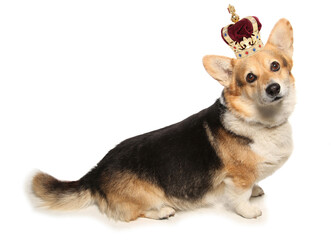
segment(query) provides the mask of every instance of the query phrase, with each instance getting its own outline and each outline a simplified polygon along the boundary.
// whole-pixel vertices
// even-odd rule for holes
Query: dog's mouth
[[[275,102],[283,98],[283,96],[279,96],[275,97],[272,101],[273,102]]]
[[[262,98],[261,101],[261,105],[263,106],[267,106],[271,104],[272,105],[278,104],[280,102],[284,99],[286,95],[279,95],[273,98],[267,97]]]

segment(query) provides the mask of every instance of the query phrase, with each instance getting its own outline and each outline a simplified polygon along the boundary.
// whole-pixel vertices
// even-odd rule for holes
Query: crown
[[[239,20],[239,16],[235,13],[235,8],[229,4],[228,11],[232,15],[231,19],[234,24],[228,25],[221,30],[223,40],[228,44],[235,54],[238,59],[246,57],[251,55],[261,50],[264,46],[260,37],[260,33],[259,32],[262,26],[258,18],[254,16],[245,17]]]

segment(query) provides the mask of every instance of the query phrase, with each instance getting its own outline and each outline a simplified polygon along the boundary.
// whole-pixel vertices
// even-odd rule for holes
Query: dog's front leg
[[[226,200],[228,205],[238,214],[245,218],[256,218],[262,215],[262,211],[257,207],[251,204],[249,200],[252,194],[252,189],[254,185],[248,187],[238,186],[238,184],[235,184],[232,178],[227,178],[224,180],[225,186],[224,196]]]

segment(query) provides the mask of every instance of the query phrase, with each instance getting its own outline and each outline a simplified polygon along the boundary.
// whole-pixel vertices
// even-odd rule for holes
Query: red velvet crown
[[[230,5],[228,9],[232,16],[232,21],[236,23],[232,24],[225,27],[221,30],[223,40],[228,44],[235,53],[237,58],[243,58],[251,55],[257,52],[263,48],[263,44],[261,40],[259,32],[262,26],[262,25],[257,17],[248,17],[244,18],[239,21],[239,16],[235,14],[235,10],[233,6]]]

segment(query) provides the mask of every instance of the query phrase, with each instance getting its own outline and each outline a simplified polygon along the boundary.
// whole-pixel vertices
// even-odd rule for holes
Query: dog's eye
[[[254,82],[257,78],[257,76],[252,73],[248,73],[246,77],[246,81],[250,83]]]
[[[273,61],[275,62],[272,62],[270,67],[271,71],[275,72],[279,70],[280,69],[280,65],[277,61]]]

